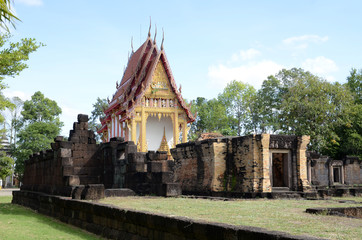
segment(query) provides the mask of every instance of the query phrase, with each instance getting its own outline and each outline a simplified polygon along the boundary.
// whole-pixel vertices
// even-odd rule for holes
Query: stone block
[[[162,172],[162,164],[163,166],[162,162],[160,162],[150,161],[152,162],[148,162],[147,165],[147,172]]]
[[[155,193],[156,193],[156,195],[169,197],[174,196],[178,196],[182,194],[181,185],[178,183],[166,183],[162,184],[157,184],[157,189]]]
[[[55,143],[51,143],[51,149],[54,150],[58,150],[59,148],[60,147],[58,142],[53,142]]]
[[[124,137],[114,137],[110,139],[110,143],[111,142],[115,141],[124,142]]]
[[[83,130],[88,130],[88,121],[86,122],[80,122],[79,125],[80,129]],[[91,130],[90,132],[92,132]]]
[[[135,142],[129,141],[128,144],[125,149],[125,153],[126,157],[129,153],[133,153],[137,152],[137,146],[133,143]]]
[[[130,163],[129,165],[128,163],[127,170],[129,172],[145,172],[145,166],[147,166],[143,163]]]
[[[126,188],[121,188],[117,189],[105,189],[105,197],[119,197],[130,196],[134,196],[136,195],[134,191],[130,189]]]
[[[65,176],[70,176],[74,174],[73,167],[74,166],[63,166],[62,169],[62,175]]]
[[[58,136],[54,138],[54,141],[57,142],[63,141],[63,136]]]
[[[79,200],[81,199],[81,195],[85,187],[84,185],[78,185],[80,186],[76,186],[73,191],[72,194],[72,199],[79,199]]]
[[[59,157],[63,158],[72,157],[72,153],[71,149],[65,148],[60,148],[59,151]]]
[[[173,181],[173,172],[151,172],[147,173],[147,175],[148,178],[151,183],[172,183]]]
[[[134,152],[136,153],[129,153],[128,156],[128,162],[131,163],[145,163],[146,157],[144,153],[138,152]]]
[[[75,186],[80,185],[80,180],[78,176],[74,176],[75,175],[71,176],[64,176],[63,179],[63,184],[66,186]]]
[[[95,200],[104,198],[104,185],[102,184],[88,184],[90,185],[86,185],[81,195],[81,199],[88,200]]]
[[[166,171],[173,171],[174,170],[175,162],[174,160],[167,160],[167,164],[168,170]]]
[[[78,114],[77,121],[78,119],[78,123],[84,122],[88,122],[89,118],[88,120],[88,115],[82,114]]]
[[[72,143],[68,141],[61,141],[60,143],[59,141],[60,148],[66,148],[71,149],[72,145]]]

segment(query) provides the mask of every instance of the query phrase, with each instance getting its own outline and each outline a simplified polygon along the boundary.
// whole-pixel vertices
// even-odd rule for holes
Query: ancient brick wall
[[[356,185],[362,185],[362,161],[357,157],[347,157],[342,160],[335,160],[327,156],[323,156],[315,153],[308,153],[308,159],[310,167],[311,181],[314,186],[322,186],[347,185],[351,186]],[[341,176],[339,176],[341,182],[334,182],[333,169],[334,166],[337,166],[341,168]]]
[[[344,180],[345,184],[352,185],[361,185],[362,183],[362,160],[356,157],[347,157],[344,162]]]
[[[78,122],[74,123],[73,128],[70,132],[69,141],[63,141],[63,137],[57,137],[51,145],[52,149],[38,153],[33,154],[29,160],[25,161],[25,167],[22,190],[30,190],[62,195],[71,196],[75,186],[91,184],[98,184],[102,182],[103,170],[100,156],[99,147],[96,143],[93,132],[88,130],[88,115],[78,115]]]
[[[302,190],[307,191],[310,187],[307,177],[307,165],[305,153],[309,138],[305,136],[301,137],[277,135],[262,134],[237,137],[210,139],[206,140],[186,143],[177,145],[176,148],[171,150],[172,155],[175,160],[175,181],[180,182],[184,193],[193,193],[206,194],[218,192],[239,193],[267,193],[272,191],[271,180],[271,151],[276,152],[282,152],[288,154],[288,185],[291,190]]]
[[[310,178],[312,185],[328,186],[329,184],[329,157],[327,156],[322,156],[318,154],[312,153],[308,153],[308,160],[310,163],[310,174],[311,174]]]
[[[207,139],[207,140],[178,144],[175,149],[170,149],[175,162],[175,181],[181,184],[184,193],[193,193],[197,192],[202,193],[209,193],[212,191],[220,191],[225,189],[224,182],[226,148],[226,143],[217,139]]]

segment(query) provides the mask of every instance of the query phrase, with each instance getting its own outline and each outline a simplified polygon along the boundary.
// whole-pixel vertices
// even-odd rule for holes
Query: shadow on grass
[[[7,232],[11,233],[11,239],[22,239],[24,232],[29,232],[32,236],[28,238],[39,239],[69,239],[70,236],[73,239],[102,239],[97,236],[75,227],[38,213],[22,206],[10,203],[12,198],[13,197],[0,197],[0,224],[0,238]]]

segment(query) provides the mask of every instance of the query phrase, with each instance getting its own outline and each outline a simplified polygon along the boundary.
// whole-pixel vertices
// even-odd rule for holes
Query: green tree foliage
[[[20,114],[22,107],[24,103],[19,97],[13,97],[10,101],[13,105],[13,107],[9,109],[10,115],[11,117],[9,125],[10,125],[10,130],[9,128],[10,134],[10,144],[14,144],[15,148],[16,147],[17,135],[17,131],[20,127],[21,122],[20,121]]]
[[[9,0],[0,0],[0,27],[6,30],[7,31],[9,31],[8,24],[11,24],[15,29],[15,21],[20,21],[20,19],[15,16],[11,9],[11,1]]]
[[[3,80],[7,77],[14,77],[20,73],[23,70],[29,66],[25,63],[29,58],[30,53],[34,52],[40,47],[44,45],[40,43],[37,43],[35,39],[23,39],[19,42],[13,43],[9,41],[10,35],[5,34],[0,34],[0,111],[1,111],[15,107],[3,94],[3,90],[7,87]],[[0,123],[4,122],[4,117],[1,113],[0,118]]]
[[[335,130],[337,137],[331,140],[326,149],[325,153],[335,158],[341,158],[346,155],[359,156],[362,160],[362,95],[361,91],[362,85],[362,70],[357,71],[356,69],[352,69],[349,76],[347,78],[347,83],[346,85],[352,93],[354,100],[354,104],[351,109],[348,120],[336,127]]]
[[[96,134],[96,139],[99,143],[100,139],[100,135],[98,133],[97,135],[97,130],[101,127],[100,120],[98,119],[105,117],[104,111],[108,106],[108,102],[106,98],[102,99],[98,97],[96,101],[97,102],[93,104],[93,110],[91,113],[89,124],[89,129],[95,132]]]
[[[6,153],[5,151],[0,151],[0,179],[2,179],[4,183],[5,178],[13,173],[13,168],[14,162],[13,158],[9,157]]]
[[[56,136],[58,136],[63,125],[58,116],[61,114],[61,110],[55,101],[45,97],[42,93],[38,91],[32,96],[30,100],[24,102],[23,109],[21,113],[22,117],[20,121],[20,128],[18,132],[18,146],[14,150],[14,156],[16,156],[16,164],[15,171],[21,178],[24,167],[24,161],[33,153],[48,149]]]
[[[357,71],[356,69],[352,68],[352,69],[350,72],[350,76],[347,77],[347,85],[354,95],[356,104],[362,104],[362,69],[361,69]]]
[[[287,89],[284,94],[281,106],[280,119],[282,131],[288,134],[303,135],[309,135],[311,139],[310,149],[315,151],[322,152],[326,147],[330,141],[335,141],[339,138],[335,132],[335,128],[349,121],[348,117],[350,113],[353,100],[351,93],[347,88],[339,84],[332,84],[308,72],[304,72],[302,69],[290,69],[282,72],[282,80]]]
[[[229,129],[231,129],[234,136],[235,135],[248,134],[254,131],[253,120],[252,114],[254,110],[254,102],[256,98],[256,91],[251,85],[245,84],[239,81],[234,80],[226,86],[224,90],[218,97],[219,104],[220,104],[226,108],[226,113]]]
[[[227,123],[228,123],[226,113],[226,108],[222,105],[218,99],[214,99],[208,100],[199,96],[193,103],[191,110],[196,116],[196,120],[191,126],[189,134],[189,138],[194,140],[198,138],[202,133],[209,132],[218,132],[222,134],[230,135],[230,130]]]
[[[256,94],[256,98],[254,102],[253,113],[253,123],[256,127],[255,128],[255,133],[277,133],[280,129],[280,123],[279,118],[281,106],[282,98],[283,91],[281,83],[279,79],[273,76],[269,76],[263,83],[261,87]]]

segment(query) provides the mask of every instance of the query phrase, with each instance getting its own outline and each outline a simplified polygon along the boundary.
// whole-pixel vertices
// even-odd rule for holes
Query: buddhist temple
[[[104,111],[106,115],[101,121],[102,126],[98,131],[102,136],[102,142],[108,142],[111,138],[118,137],[122,137],[127,141],[133,141],[137,146],[138,151],[143,152],[152,151],[166,151],[170,154],[170,148],[175,147],[178,143],[187,141],[187,136],[189,128],[188,124],[196,120],[190,111],[190,106],[187,106],[181,95],[181,87],[178,89],[171,71],[163,46],[163,39],[159,50],[155,41],[156,37],[152,41],[150,31],[146,40],[134,53],[133,48],[130,56],[120,84],[116,83],[116,91],[109,103],[108,107]]]

